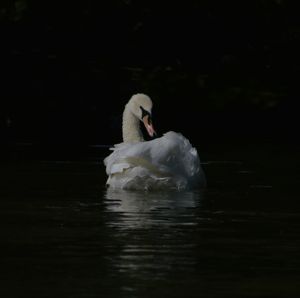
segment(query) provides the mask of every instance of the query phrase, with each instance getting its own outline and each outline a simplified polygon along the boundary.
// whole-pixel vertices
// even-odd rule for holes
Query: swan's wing
[[[116,174],[117,173],[121,173],[125,170],[129,168],[130,168],[130,164],[125,162],[121,162],[119,163],[115,163],[111,166],[110,171],[110,175]]]
[[[141,157],[128,157],[125,159],[130,165],[130,167],[140,167],[152,174],[153,174],[158,177],[164,177],[172,175],[160,167],[157,166],[146,159]]]
[[[124,173],[131,169],[135,169],[135,173],[137,169],[141,169],[138,171],[142,176],[142,173],[148,173],[157,177],[162,177],[171,176],[171,174],[166,171],[162,170],[162,168],[157,166],[153,164],[147,160],[141,157],[127,157],[119,160],[115,160],[107,169],[108,176],[109,175],[111,175]]]
[[[123,155],[124,157],[124,150],[126,153],[127,148],[131,145],[123,143],[119,143],[121,144],[117,144],[110,148],[111,151],[113,151],[111,154],[104,159],[104,164],[106,167],[106,171],[108,175],[123,171],[123,170],[128,168],[131,166],[124,160]]]
[[[183,189],[188,186],[199,185],[200,182],[205,180],[204,174],[201,169],[200,160],[197,151],[183,135],[173,132],[168,132],[162,137],[150,141],[134,143],[120,143],[111,148],[112,152],[109,156],[105,158],[104,162],[108,176],[107,184],[117,188],[125,188],[140,189],[162,187],[167,187],[179,189]]]
[[[112,174],[121,173],[125,170],[130,168],[139,167],[137,166],[151,168],[151,162],[145,160],[144,152],[148,150],[144,149],[145,144],[140,142],[138,143],[122,143],[114,145],[115,146],[109,149],[113,151],[109,156],[104,159],[104,163],[106,167],[106,171],[108,175]],[[152,166],[152,170],[156,170],[153,168]]]

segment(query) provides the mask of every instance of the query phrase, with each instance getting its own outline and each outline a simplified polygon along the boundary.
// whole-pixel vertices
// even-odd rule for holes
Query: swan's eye
[[[148,114],[149,118],[151,118],[151,114],[147,111],[141,106],[140,105],[141,112],[142,110],[142,115],[141,119],[142,119],[146,116],[147,116]]]

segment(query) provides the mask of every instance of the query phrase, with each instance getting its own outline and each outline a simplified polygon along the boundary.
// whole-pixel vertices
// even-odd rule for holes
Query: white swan
[[[138,190],[161,189],[176,189],[180,190],[185,189],[203,187],[205,186],[205,177],[200,164],[200,160],[197,151],[182,134],[171,131],[158,138],[148,141],[144,141],[140,128],[140,121],[143,122],[148,133],[152,138],[155,134],[151,118],[152,103],[151,99],[146,94],[134,94],[125,107],[123,114],[123,122],[122,126],[123,138],[123,143],[116,145],[110,149],[114,151],[103,160],[106,167],[106,172],[108,176],[107,185],[116,189],[133,189]]]

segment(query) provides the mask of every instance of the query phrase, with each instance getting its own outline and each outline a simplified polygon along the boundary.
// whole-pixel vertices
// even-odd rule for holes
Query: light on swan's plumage
[[[205,177],[200,164],[200,160],[197,151],[182,134],[171,131],[165,134],[161,137],[150,141],[143,141],[139,126],[139,120],[143,120],[140,110],[143,110],[150,118],[151,114],[152,102],[150,98],[143,94],[138,94],[133,96],[126,106],[123,115],[123,143],[115,145],[112,149],[113,151],[104,161],[108,178],[107,183],[110,187],[120,189],[182,189],[202,187],[205,186]],[[154,131],[150,120],[151,129]]]

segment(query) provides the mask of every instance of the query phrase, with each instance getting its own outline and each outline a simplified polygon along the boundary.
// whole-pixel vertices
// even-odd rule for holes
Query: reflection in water
[[[170,279],[173,273],[182,277],[192,270],[197,261],[194,254],[190,254],[195,248],[194,240],[187,235],[192,235],[191,231],[195,231],[198,224],[198,219],[196,215],[196,211],[200,205],[202,196],[200,192],[180,192],[176,191],[160,192],[146,192],[126,191],[107,189],[105,196],[105,201],[106,211],[109,215],[106,222],[107,226],[112,229],[111,236],[114,242],[118,242],[118,249],[116,254],[111,263],[113,270],[119,273],[126,282],[122,288],[122,292],[127,294],[132,293],[144,295],[143,290]]]
[[[152,297],[156,296],[171,297],[241,297],[254,287],[252,297],[261,297],[268,293],[275,297],[277,290],[288,292],[287,288],[297,279],[292,276],[292,282],[286,277],[299,258],[299,250],[294,247],[295,241],[299,241],[298,230],[299,224],[294,222],[294,216],[282,213],[276,214],[259,212],[238,206],[238,200],[232,201],[232,193],[226,197],[226,191],[205,192],[206,203],[201,192],[145,192],[117,191],[108,189],[104,195],[105,223],[109,236],[109,246],[110,256],[108,266],[113,273],[110,278],[118,277],[121,295],[132,297]],[[220,198],[217,209],[207,209],[207,201],[210,195]],[[250,198],[254,200],[265,189],[255,188],[255,194],[251,197],[244,195],[243,199]],[[275,280],[278,285],[277,289],[273,289]],[[288,251],[293,257],[286,257]],[[295,275],[299,277],[299,269]],[[294,228],[288,222],[293,222]],[[241,195],[235,190],[237,196]],[[282,267],[283,262],[287,267]]]
[[[189,210],[189,218],[193,214],[192,209],[196,208],[200,203],[201,193],[189,191],[188,192],[168,191],[154,192],[134,191],[130,191],[107,189],[105,196],[106,200],[106,205],[107,211],[117,213],[120,217],[122,228],[138,228],[155,225],[163,222],[166,224],[172,224],[172,223],[176,217],[178,221],[178,216],[181,216]]]

